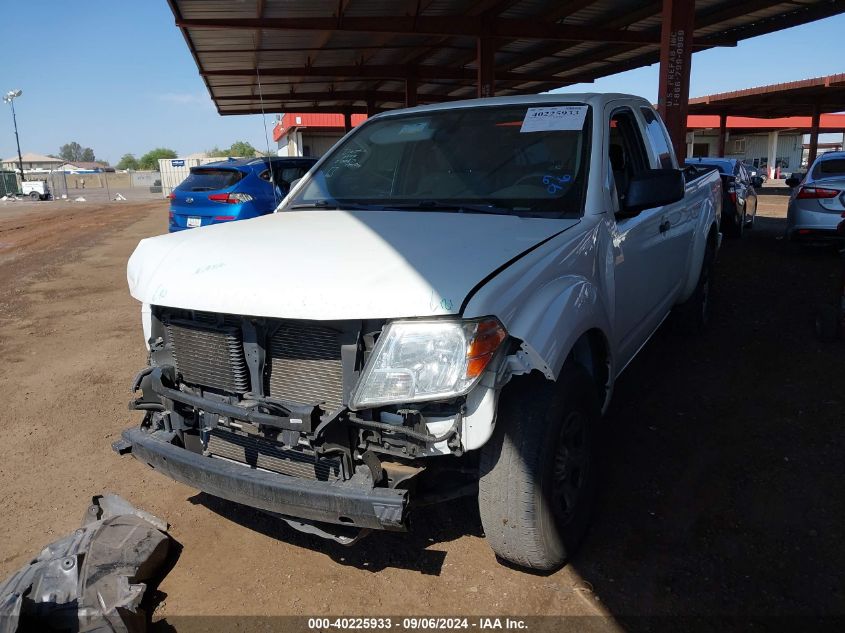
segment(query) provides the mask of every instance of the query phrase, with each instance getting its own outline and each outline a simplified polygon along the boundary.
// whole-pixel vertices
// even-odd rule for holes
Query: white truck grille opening
[[[283,322],[270,338],[267,352],[269,372],[269,393],[271,397],[303,404],[323,404],[323,409],[332,410],[341,406],[343,395],[343,375],[341,357],[341,347],[337,332],[329,328],[300,322]]]

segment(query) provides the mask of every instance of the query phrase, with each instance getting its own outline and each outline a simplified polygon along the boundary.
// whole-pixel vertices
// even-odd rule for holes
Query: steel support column
[[[821,109],[819,104],[815,103],[813,109],[811,122],[810,139],[808,153],[808,169],[817,157],[818,149],[818,141]]]
[[[723,158],[725,155],[726,146],[727,126],[727,115],[723,114],[719,114],[720,120],[719,134],[718,145],[718,157]]]
[[[345,133],[351,132],[352,128],[352,116],[351,111],[347,110],[343,112],[344,120],[344,129]]]
[[[768,145],[767,170],[769,179],[774,179],[777,174],[777,168],[776,164],[777,158],[778,130],[774,130],[768,133]]]
[[[483,98],[495,96],[495,43],[493,39],[488,37],[479,37],[477,40],[477,94],[479,98]]]
[[[416,77],[408,77],[405,81],[405,107],[413,107],[418,104],[417,95],[417,81]]]
[[[659,78],[658,109],[665,122],[679,161],[683,162],[686,155],[686,131],[695,9],[694,0],[663,0],[660,59]]]

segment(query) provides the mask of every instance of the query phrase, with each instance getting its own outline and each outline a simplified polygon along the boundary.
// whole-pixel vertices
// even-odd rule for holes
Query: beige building
[[[36,171],[51,171],[56,170],[66,162],[61,159],[42,155],[30,152],[22,154],[23,168],[25,172]],[[18,174],[19,170],[18,158],[16,155],[9,158],[3,158],[0,169],[17,172]]]

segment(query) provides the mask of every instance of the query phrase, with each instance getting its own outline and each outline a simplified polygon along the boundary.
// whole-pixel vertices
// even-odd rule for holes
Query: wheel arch
[[[566,358],[565,363],[574,363],[585,369],[590,376],[596,388],[596,393],[603,413],[609,404],[613,384],[612,359],[609,342],[604,332],[599,327],[593,327],[581,334],[574,343]]]
[[[704,214],[704,221],[696,231],[699,235],[704,236],[704,240],[696,236],[694,244],[690,252],[689,264],[686,282],[683,291],[677,299],[676,304],[684,303],[692,294],[697,285],[705,255],[709,247],[713,249],[712,253],[716,253],[720,244],[719,239],[719,214],[714,212],[713,209],[708,209]],[[713,205],[704,205],[708,207]]]

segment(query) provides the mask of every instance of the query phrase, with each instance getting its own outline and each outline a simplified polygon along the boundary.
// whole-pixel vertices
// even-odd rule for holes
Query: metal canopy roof
[[[495,42],[496,95],[538,93],[654,63],[659,60],[662,1],[639,0],[363,0],[167,0],[220,114],[250,114],[264,110],[271,112],[364,111],[368,102],[372,108],[385,109],[404,106],[406,85],[415,86],[420,104],[476,96],[478,42]],[[845,0],[695,0],[695,49],[734,45],[737,41],[845,12]]]
[[[761,117],[780,117],[811,114],[816,107],[822,112],[838,112],[845,111],[845,73],[786,83],[758,87],[737,91],[710,95],[689,100],[689,114],[714,114],[741,115]]]

